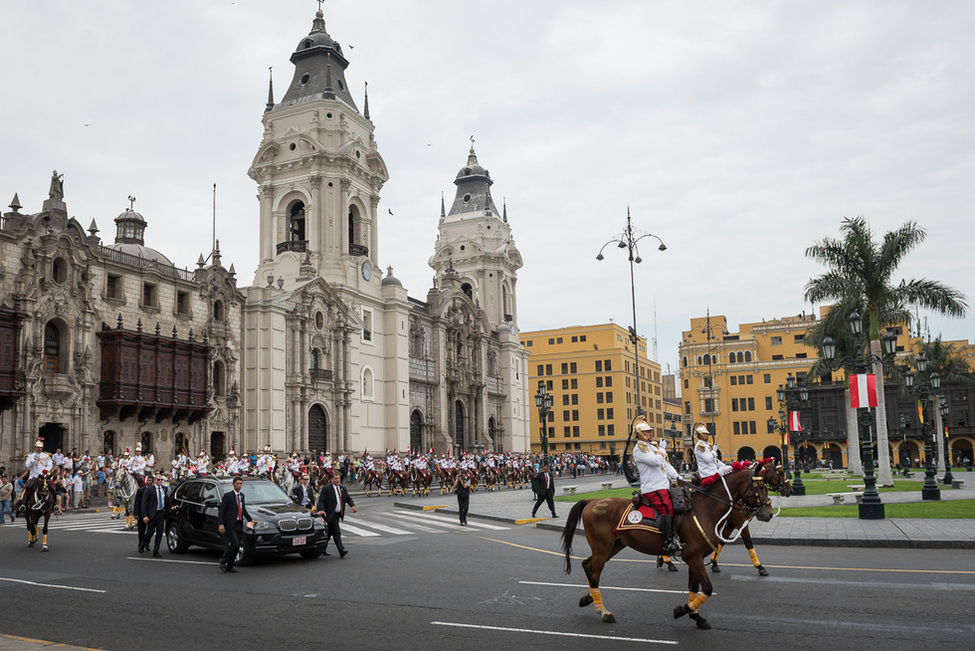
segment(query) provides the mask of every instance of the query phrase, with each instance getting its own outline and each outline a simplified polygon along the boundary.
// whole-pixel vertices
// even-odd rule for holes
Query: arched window
[[[744,355],[742,352],[738,352],[737,355],[737,361],[738,363],[742,363],[744,360]]]
[[[289,241],[302,241],[306,240],[305,231],[305,206],[303,202],[297,201],[291,207],[289,211]]]
[[[473,296],[472,285],[469,283],[463,283],[461,287],[462,290],[465,294],[469,298],[473,300]]]
[[[701,356],[697,356],[697,365],[702,365],[702,358]]]
[[[735,364],[735,352],[734,354],[733,352],[729,354],[729,363],[733,364],[734,362]]]
[[[750,351],[746,351],[744,354],[744,361],[747,362],[751,362],[752,360],[752,356]]]
[[[682,366],[686,368],[688,365],[688,358],[689,357],[685,356],[682,359]]]
[[[52,374],[61,372],[60,357],[60,332],[57,326],[52,322],[46,323],[44,334],[44,350],[45,372]]]
[[[219,360],[214,362],[213,369],[213,385],[215,396],[225,396],[225,373],[224,364]]]
[[[145,456],[152,452],[153,452],[153,437],[152,432],[144,431],[141,436],[142,455]],[[151,469],[147,468],[146,470],[147,472]]]
[[[218,299],[214,301],[213,308],[213,317],[215,321],[221,322],[225,320],[225,310],[223,301]]]
[[[422,424],[422,416],[418,410],[414,410],[411,414],[410,421],[410,448],[422,450],[423,449]]]
[[[318,348],[313,348],[311,352],[310,367],[313,371],[319,369],[320,360],[320,356]]]

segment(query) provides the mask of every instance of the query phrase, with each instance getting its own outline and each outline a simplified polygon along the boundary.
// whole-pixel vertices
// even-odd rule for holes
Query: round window
[[[295,143],[291,143],[289,146],[289,148],[292,152],[293,151],[296,149],[296,145]]]
[[[471,200],[471,195],[469,194],[465,194],[463,198],[463,202],[467,203],[468,202]]]
[[[302,85],[306,85],[310,80],[310,75],[308,74],[304,74],[300,79],[300,84]]]

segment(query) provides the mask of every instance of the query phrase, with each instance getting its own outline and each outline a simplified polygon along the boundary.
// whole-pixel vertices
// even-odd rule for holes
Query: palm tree
[[[949,384],[958,384],[971,388],[975,388],[975,379],[972,375],[972,369],[966,358],[959,354],[952,343],[944,342],[940,336],[931,341],[919,341],[916,346],[917,352],[911,361],[913,366],[915,357],[923,354],[927,361],[926,377],[935,372],[941,377],[942,386]],[[932,409],[934,417],[934,431],[938,434],[934,437],[938,445],[935,453],[937,460],[938,472],[945,472],[945,460],[944,437],[940,435],[944,430],[940,410],[936,403]]]
[[[903,258],[926,238],[926,232],[911,221],[884,235],[882,242],[877,243],[866,219],[861,216],[852,219],[845,217],[841,226],[842,239],[824,238],[806,249],[806,255],[830,268],[828,272],[806,283],[805,300],[816,303],[835,302],[844,313],[856,308],[870,320],[867,332],[870,350],[876,357],[880,357],[880,327],[909,322],[911,306],[927,309],[948,316],[963,317],[967,308],[966,299],[963,294],[937,281],[917,279],[895,281],[893,277]],[[877,417],[878,480],[881,485],[893,485],[890,465],[882,366],[878,362],[873,369],[877,377],[878,404]]]

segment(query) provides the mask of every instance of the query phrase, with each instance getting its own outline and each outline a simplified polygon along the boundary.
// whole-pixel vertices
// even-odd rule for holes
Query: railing
[[[180,269],[157,261],[144,258],[107,247],[99,245],[97,250],[99,254],[110,261],[142,269],[152,268],[159,272],[161,275],[185,281],[195,281],[195,272],[184,269]]]
[[[349,254],[353,256],[367,256],[369,251],[367,246],[359,244],[351,243],[349,245]]]
[[[277,254],[289,251],[298,253],[302,253],[308,250],[308,240],[293,240],[291,241],[281,242],[276,245]]]
[[[309,374],[312,380],[321,381],[332,381],[333,377],[332,369],[311,368],[313,369],[309,369]]]

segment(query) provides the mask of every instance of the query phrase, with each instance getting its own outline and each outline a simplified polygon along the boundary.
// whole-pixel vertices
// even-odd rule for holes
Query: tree
[[[963,317],[968,306],[963,294],[937,281],[925,279],[894,280],[893,276],[902,260],[925,239],[927,233],[912,221],[884,235],[882,242],[876,243],[866,218],[859,216],[853,219],[845,218],[841,226],[842,239],[824,238],[808,248],[805,255],[828,267],[829,271],[806,283],[805,300],[816,303],[835,302],[843,313],[856,309],[868,320],[867,336],[870,352],[880,358],[880,328],[899,323],[910,323],[910,308],[916,307],[955,317]],[[878,362],[873,369],[877,377],[878,402],[877,417],[878,480],[881,485],[892,485],[882,367]],[[848,432],[857,428],[848,425]]]

